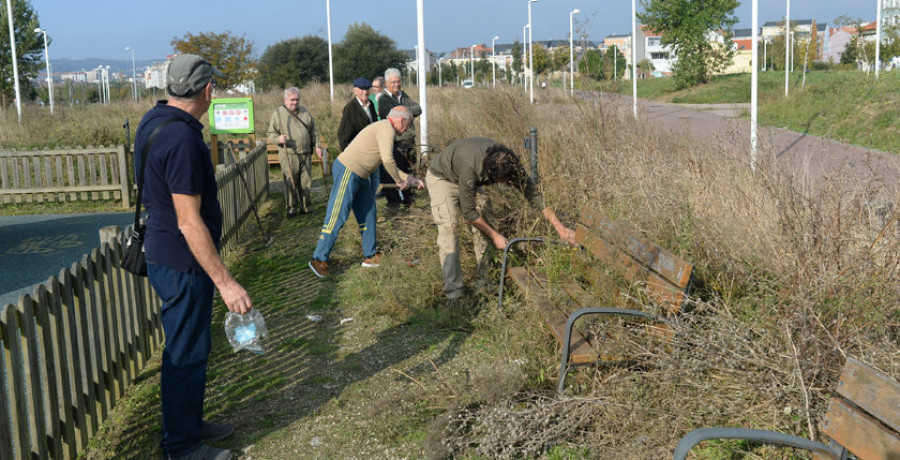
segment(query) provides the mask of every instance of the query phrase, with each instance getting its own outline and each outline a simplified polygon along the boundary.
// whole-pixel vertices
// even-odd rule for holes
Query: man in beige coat
[[[279,146],[278,156],[284,178],[286,211],[288,217],[294,217],[298,211],[303,215],[313,211],[310,198],[312,157],[313,151],[322,159],[321,147],[317,147],[317,132],[314,119],[308,110],[299,104],[300,92],[297,87],[286,88],[284,95],[284,104],[276,109],[271,116],[267,132],[268,141]]]

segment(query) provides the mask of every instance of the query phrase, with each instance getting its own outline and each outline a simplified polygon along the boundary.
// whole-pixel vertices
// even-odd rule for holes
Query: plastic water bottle
[[[263,347],[262,341],[267,338],[268,332],[263,317],[256,308],[243,315],[232,312],[227,312],[225,320],[225,332],[227,337],[235,352],[245,349],[257,354],[261,354],[265,351]]]

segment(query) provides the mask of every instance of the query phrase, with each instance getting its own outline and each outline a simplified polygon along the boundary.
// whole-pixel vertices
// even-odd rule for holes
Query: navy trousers
[[[167,456],[175,457],[184,455],[200,447],[202,443],[202,426],[208,356],[211,349],[211,315],[215,285],[205,273],[195,274],[181,272],[163,265],[148,263],[148,277],[154,289],[163,302],[161,316],[166,342],[162,357],[161,382],[161,396],[163,421],[161,447]]]

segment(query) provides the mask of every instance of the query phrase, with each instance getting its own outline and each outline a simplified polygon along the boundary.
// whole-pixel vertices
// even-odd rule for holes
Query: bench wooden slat
[[[628,230],[624,224],[612,220],[588,206],[584,206],[580,220],[585,226],[595,231],[602,237],[629,251],[630,255],[642,264],[647,266],[678,287],[683,289],[687,288],[692,270],[692,265],[651,241],[644,238],[631,236],[634,232]]]
[[[508,270],[509,276],[519,287],[531,301],[557,341],[562,343],[565,336],[565,327],[568,319],[546,295],[539,283],[525,267],[513,267]],[[570,362],[577,364],[590,364],[598,361],[598,355],[593,349],[584,336],[577,329],[572,332],[570,351]]]
[[[900,458],[900,436],[895,432],[888,429],[877,420],[854,407],[841,398],[833,398],[830,403],[824,424],[824,432],[835,441],[846,448],[862,460],[879,460]]]
[[[880,420],[895,431],[900,432],[900,387],[888,377],[879,372],[870,366],[852,357],[848,357],[836,389],[837,393]]]
[[[576,241],[608,265],[616,267],[622,271],[624,276],[633,282],[642,283],[646,288],[647,294],[656,302],[664,306],[669,313],[678,313],[685,297],[683,289],[676,286],[655,272],[642,265],[624,251],[619,249],[608,241],[595,234],[588,228],[581,224],[576,224]]]

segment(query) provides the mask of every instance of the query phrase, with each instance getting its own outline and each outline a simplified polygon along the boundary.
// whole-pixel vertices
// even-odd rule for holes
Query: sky
[[[144,1],[122,0],[29,0],[51,41],[49,58],[128,60],[132,54],[124,48],[133,47],[136,60],[164,60],[172,51],[171,41],[188,33],[225,32],[244,36],[254,44],[255,55],[260,56],[268,46],[292,38],[315,34],[327,40],[326,0],[265,0],[259,1],[213,0],[156,0]],[[431,52],[444,52],[481,43],[490,44],[493,36],[499,36],[498,44],[511,44],[517,39],[522,40],[522,32],[528,18],[528,0],[424,0],[425,45]],[[567,39],[569,31],[569,12],[579,8],[582,13],[574,15],[576,38],[580,30],[589,32],[589,39],[598,42],[608,35],[631,33],[631,2],[627,0],[540,0],[531,6],[534,40]],[[330,0],[332,43],[338,43],[351,24],[365,23],[394,40],[400,49],[412,49],[417,43],[417,1]],[[791,18],[827,21],[831,27],[835,18],[843,14],[871,22],[876,16],[876,0],[791,0]],[[779,20],[785,15],[785,0],[759,0],[759,24]],[[736,28],[749,28],[751,24],[751,1],[744,0],[735,12],[740,21]],[[638,0],[636,9],[643,11]]]

